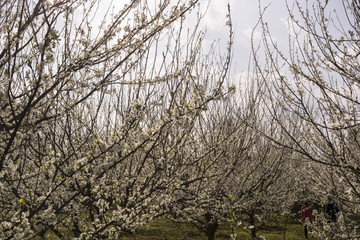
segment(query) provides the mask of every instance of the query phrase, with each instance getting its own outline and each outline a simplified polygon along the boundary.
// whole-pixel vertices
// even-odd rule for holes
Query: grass
[[[208,240],[205,234],[189,223],[177,223],[164,218],[159,218],[140,228],[135,232],[131,234],[127,233],[122,234],[120,238],[115,240]],[[278,220],[271,223],[264,229],[258,232],[256,236],[263,235],[268,240],[300,240],[305,239],[303,225],[295,221],[289,221],[286,227],[285,238],[284,237],[284,220],[279,218]],[[231,240],[230,233],[231,235],[231,227],[229,223],[224,223],[219,226],[214,239],[219,240]],[[236,240],[252,240],[251,235],[239,227],[235,226],[235,232],[237,236]],[[48,232],[44,238],[54,240],[59,239],[53,233]],[[311,240],[315,240],[315,238],[308,238]]]
[[[190,224],[182,223],[175,223],[166,219],[158,219],[139,229],[134,234],[127,234],[120,238],[123,240],[207,240],[206,235]],[[288,223],[285,234],[285,239],[290,240],[298,240],[305,239],[303,225],[296,223]],[[284,239],[284,230],[283,226],[272,225],[257,234],[265,236],[267,240],[279,240]],[[216,233],[215,240],[230,240],[231,229],[229,224],[221,224]],[[251,235],[236,227],[237,240],[251,239]]]

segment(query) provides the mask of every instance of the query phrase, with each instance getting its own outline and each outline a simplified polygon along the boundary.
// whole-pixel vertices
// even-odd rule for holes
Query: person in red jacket
[[[306,203],[301,207],[301,214],[302,220],[304,224],[305,227],[304,228],[305,238],[308,238],[308,234],[307,221],[311,223],[312,223],[312,216],[313,210],[309,203],[308,202],[304,202]]]

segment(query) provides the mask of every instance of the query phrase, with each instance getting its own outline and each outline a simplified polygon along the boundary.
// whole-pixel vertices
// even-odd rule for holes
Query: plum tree
[[[132,231],[165,211],[177,184],[175,175],[190,164],[182,160],[176,150],[186,146],[195,121],[206,108],[206,104],[223,95],[222,89],[230,64],[231,41],[224,58],[218,58],[213,51],[205,52],[201,45],[204,35],[197,27],[185,30],[184,23],[186,14],[195,9],[199,1],[157,1],[135,0],[114,4],[98,0],[33,0],[13,1],[6,0],[0,2],[0,99],[0,239],[30,239],[38,237],[55,236],[62,238],[115,238],[125,231]]]
[[[356,238],[355,226],[359,224],[347,215],[358,215],[360,198],[358,144],[359,106],[358,96],[359,84],[359,1],[346,1],[338,2],[315,0],[306,2],[294,1],[293,6],[288,6],[289,14],[289,46],[287,50],[283,50],[281,46],[273,37],[271,31],[271,26],[266,23],[265,17],[266,11],[261,13],[260,23],[263,34],[262,44],[259,49],[254,43],[253,51],[254,55],[254,73],[258,78],[267,99],[264,103],[268,116],[276,121],[278,130],[284,134],[274,135],[270,132],[264,132],[267,137],[280,145],[297,153],[309,171],[308,178],[313,179],[311,189],[323,198],[330,194],[338,201],[345,219],[337,229],[339,238]],[[264,49],[265,61],[260,62],[260,49]]]

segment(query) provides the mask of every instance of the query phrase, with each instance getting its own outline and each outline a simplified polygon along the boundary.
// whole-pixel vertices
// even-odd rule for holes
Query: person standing
[[[336,214],[338,213],[339,209],[336,202],[333,200],[331,196],[328,196],[328,202],[325,209],[326,217],[329,223],[330,222],[336,222],[337,219]]]
[[[312,223],[312,216],[313,210],[309,203],[308,202],[304,202],[306,203],[301,207],[301,214],[302,220],[304,224],[304,228],[305,238],[308,238],[308,222]]]

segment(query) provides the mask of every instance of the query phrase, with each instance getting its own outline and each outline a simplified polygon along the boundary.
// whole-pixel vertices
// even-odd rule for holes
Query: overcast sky
[[[248,66],[251,46],[251,34],[259,19],[259,3],[261,9],[267,8],[264,17],[270,28],[272,37],[275,38],[279,46],[286,50],[288,42],[288,20],[289,14],[286,5],[286,1],[290,6],[294,4],[295,0],[200,0],[204,9],[208,2],[209,5],[201,26],[202,30],[206,30],[206,35],[205,40],[209,42],[218,41],[225,47],[228,40],[228,30],[225,25],[227,12],[227,4],[229,3],[231,7],[231,15],[235,34],[234,38],[233,67],[233,73],[240,73],[247,70]],[[331,9],[343,9],[342,0],[328,0]],[[260,27],[258,27],[254,33],[255,40],[260,40],[261,36]],[[112,0],[120,8],[127,0]],[[304,4],[308,1],[300,0],[300,3]],[[149,2],[157,2],[157,0],[149,0]],[[316,0],[308,0],[310,4]],[[187,17],[191,19],[192,16]],[[107,1],[111,2],[111,0],[106,0]]]
[[[247,70],[251,45],[251,34],[259,19],[259,2],[256,0],[211,0],[209,8],[203,22],[204,26],[207,31],[207,39],[212,40],[220,39],[221,43],[225,43],[227,41],[228,31],[225,26],[226,21],[225,16],[227,12],[227,3],[230,3],[231,9],[231,15],[235,32],[234,43],[233,71],[240,72]],[[268,6],[265,16],[271,27],[274,36],[286,45],[288,33],[286,21],[288,15],[286,7],[285,0],[278,0],[274,1],[268,0],[261,0],[261,8]],[[256,28],[254,37],[257,39],[261,38],[260,28]]]
[[[207,30],[207,39],[210,40],[220,39],[222,43],[226,43],[227,40],[228,32],[225,26],[225,16],[227,12],[227,3],[230,3],[231,9],[231,15],[233,22],[235,34],[234,45],[233,72],[234,71],[238,73],[247,70],[251,45],[250,39],[252,31],[256,25],[259,19],[259,0],[211,0],[210,5],[205,18],[203,22],[204,26]],[[261,9],[267,8],[264,15],[265,20],[268,24],[272,35],[276,40],[279,46],[286,50],[288,43],[288,21],[289,15],[286,4],[291,8],[296,0],[260,0]],[[341,20],[345,19],[343,7],[343,0],[328,0],[328,9],[334,17],[334,10]],[[260,39],[261,37],[260,26],[255,31],[255,38]],[[300,4],[306,4],[306,0],[300,0]],[[313,0],[309,0],[308,2],[310,6],[312,2],[316,2]],[[201,2],[205,4],[205,0]]]

